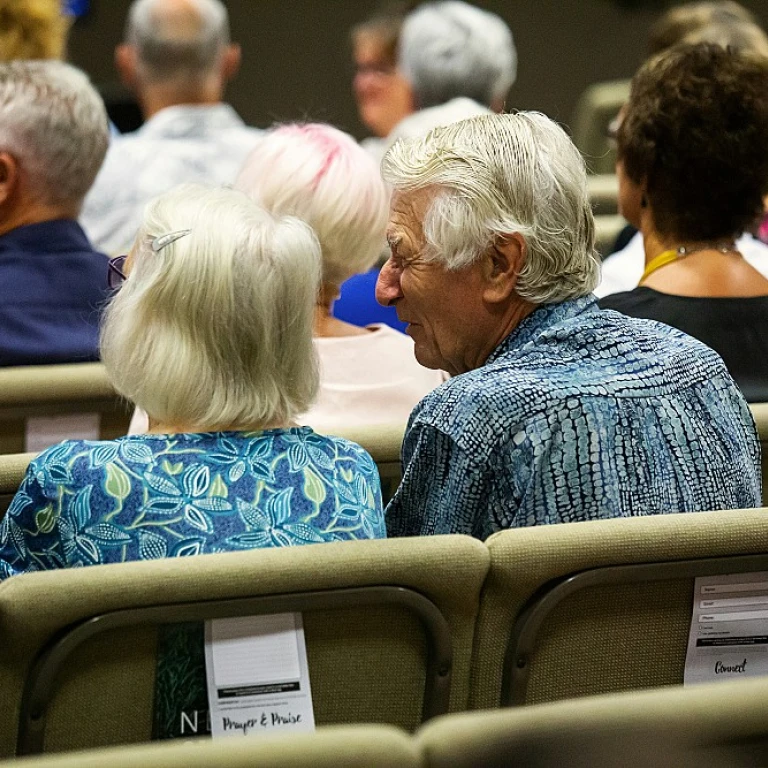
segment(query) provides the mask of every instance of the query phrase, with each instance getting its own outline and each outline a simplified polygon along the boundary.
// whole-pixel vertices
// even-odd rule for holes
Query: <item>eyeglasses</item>
[[[126,276],[123,270],[127,255],[120,255],[109,260],[108,265],[108,270],[107,281],[109,289],[114,290],[119,289],[126,278]]]
[[[112,290],[116,290],[120,288],[127,277],[124,271],[124,265],[128,255],[120,255],[109,260],[108,265],[108,287]],[[191,229],[179,230],[155,237],[151,242],[151,248],[154,253],[158,253],[166,247],[183,237],[191,233]]]

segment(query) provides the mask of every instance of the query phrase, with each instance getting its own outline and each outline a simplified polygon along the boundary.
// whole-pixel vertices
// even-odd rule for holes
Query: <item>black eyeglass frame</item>
[[[108,287],[112,290],[117,290],[121,287],[127,276],[125,274],[123,269],[127,255],[120,255],[108,260],[108,270],[107,279]]]

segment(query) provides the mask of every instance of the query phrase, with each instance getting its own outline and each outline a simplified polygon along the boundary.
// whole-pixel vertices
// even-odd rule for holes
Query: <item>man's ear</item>
[[[6,204],[13,195],[17,187],[19,175],[19,170],[17,162],[13,156],[6,152],[0,152],[0,205]]]
[[[135,91],[137,84],[137,60],[135,47],[126,43],[122,43],[115,48],[115,65],[121,81],[124,86],[133,91]]]
[[[485,287],[483,293],[483,299],[490,303],[497,303],[507,300],[515,289],[519,273],[523,266],[525,260],[527,249],[524,237],[518,232],[497,237],[487,254],[486,261]]]
[[[228,82],[233,79],[239,70],[242,58],[240,45],[236,43],[230,43],[224,50],[221,61],[221,73],[223,82]]]

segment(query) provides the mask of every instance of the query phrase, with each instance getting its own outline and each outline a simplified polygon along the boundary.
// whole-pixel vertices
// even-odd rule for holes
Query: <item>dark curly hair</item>
[[[653,58],[644,64],[633,79],[630,98],[618,134],[618,155],[629,178],[636,183],[646,182],[646,196],[653,212],[654,224],[660,234],[686,240],[713,240],[738,235],[751,226],[763,211],[763,197],[768,191],[768,60],[710,44],[677,46]]]

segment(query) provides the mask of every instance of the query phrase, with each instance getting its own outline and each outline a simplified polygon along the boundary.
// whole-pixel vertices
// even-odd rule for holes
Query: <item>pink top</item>
[[[405,424],[414,406],[428,393],[444,382],[448,376],[443,372],[424,368],[415,360],[412,339],[384,324],[367,326],[370,332],[364,335],[337,337],[314,337],[314,343],[320,360],[321,376],[320,387],[317,399],[310,411],[297,417],[296,423],[310,426],[318,431],[331,431],[335,428],[390,423]],[[128,434],[142,434],[148,430],[147,414],[136,408]]]
[[[415,360],[412,339],[386,325],[368,325],[369,334],[338,337],[316,337],[314,341],[320,361],[321,371],[321,383],[317,400],[309,412],[297,417],[297,423],[309,425],[320,431],[339,426],[352,426],[388,423],[406,423],[413,408],[424,396],[445,381],[446,373],[425,368]]]

